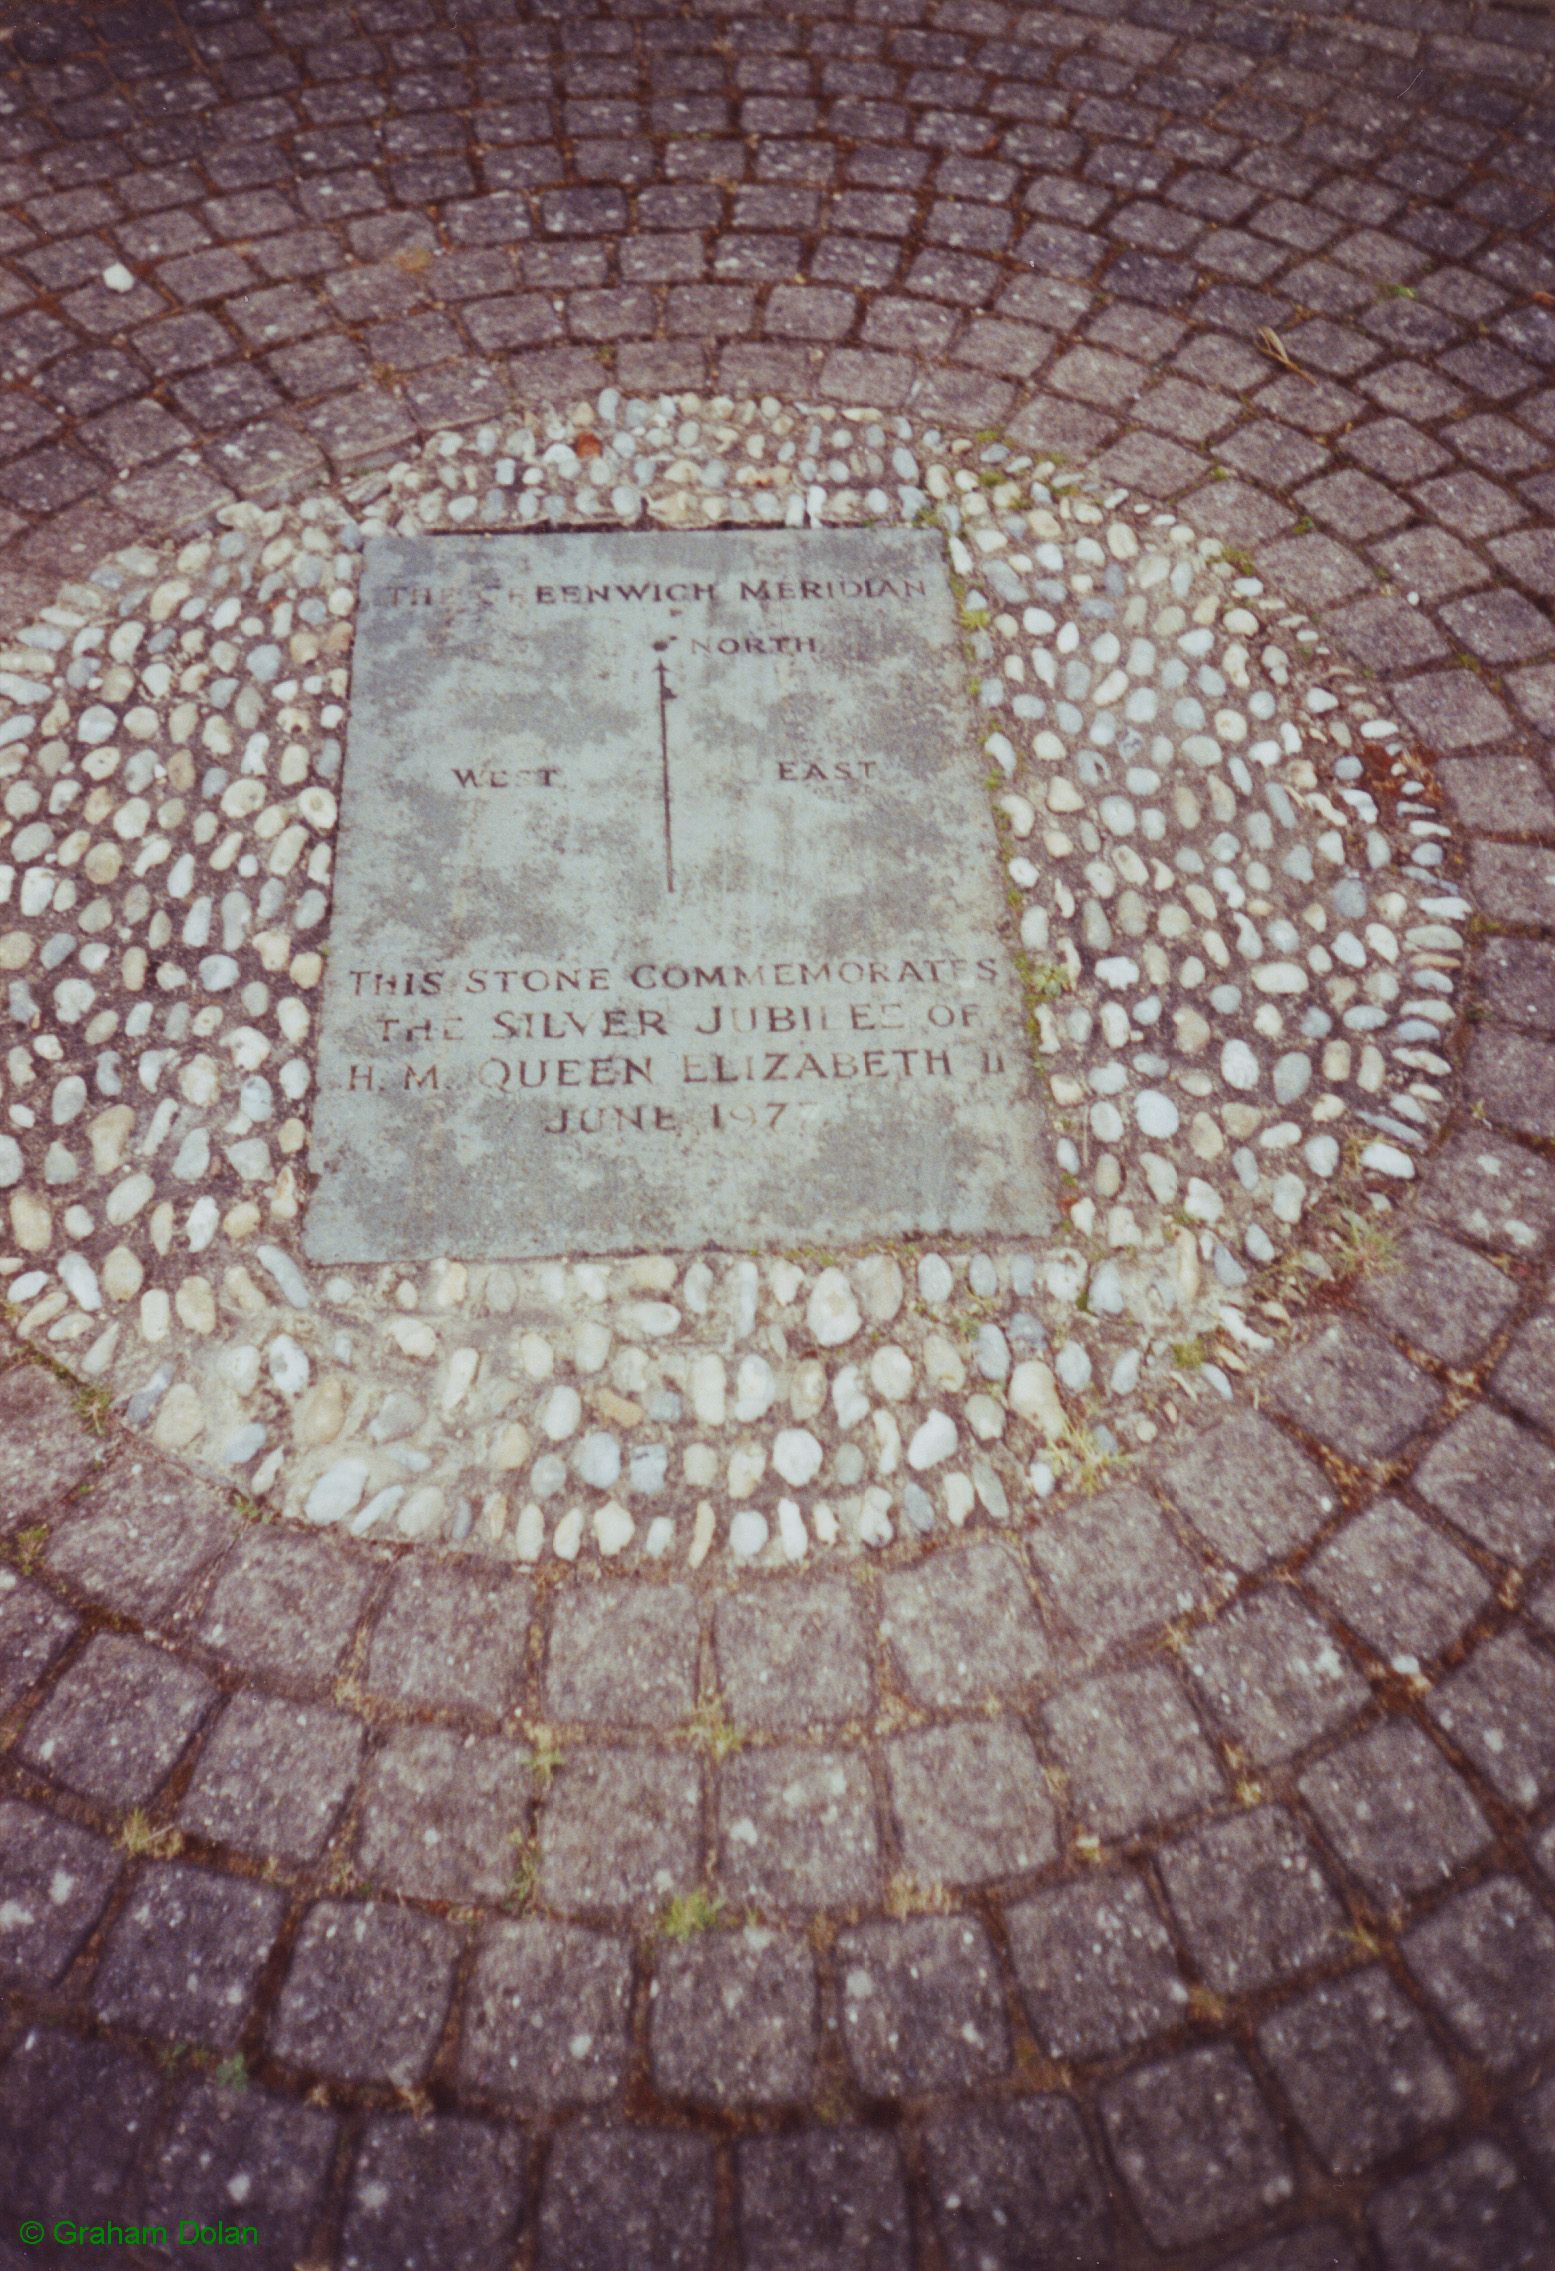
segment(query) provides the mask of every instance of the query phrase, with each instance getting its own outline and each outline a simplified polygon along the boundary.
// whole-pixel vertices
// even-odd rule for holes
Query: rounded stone
[[[939,1306],[949,1299],[954,1288],[954,1277],[949,1263],[939,1254],[927,1254],[920,1259],[917,1271],[918,1290],[921,1298],[931,1306]]]
[[[367,1485],[369,1471],[365,1461],[354,1456],[335,1461],[314,1484],[305,1501],[303,1511],[306,1519],[319,1526],[332,1525],[353,1513],[359,1504]]]
[[[908,1464],[916,1471],[927,1471],[955,1453],[958,1440],[957,1429],[952,1419],[943,1410],[932,1410],[913,1435],[907,1451]]]
[[[620,1446],[615,1436],[607,1431],[595,1430],[585,1434],[573,1455],[573,1468],[580,1480],[595,1488],[610,1489],[620,1477],[622,1465]]]
[[[1148,1089],[1140,1092],[1135,1101],[1135,1118],[1141,1133],[1153,1140],[1168,1140],[1177,1133],[1180,1125],[1180,1113],[1174,1101],[1161,1091]]]
[[[800,1427],[780,1430],[772,1445],[772,1464],[779,1476],[793,1487],[802,1487],[813,1479],[820,1469],[824,1455],[822,1443],[808,1430]]]
[[[1056,1351],[1054,1366],[1058,1379],[1064,1387],[1077,1394],[1085,1392],[1091,1384],[1093,1376],[1092,1359],[1083,1345],[1070,1339]]]
[[[1234,1037],[1223,1045],[1220,1058],[1221,1073],[1228,1086],[1241,1091],[1250,1091],[1258,1085],[1260,1074],[1258,1059],[1247,1043]]]
[[[611,1558],[625,1550],[635,1534],[635,1521],[628,1511],[616,1501],[609,1500],[594,1513],[592,1526],[596,1545],[602,1556]]]
[[[577,1430],[582,1414],[581,1396],[571,1384],[561,1383],[551,1390],[540,1413],[540,1429],[553,1443],[565,1440]]]
[[[766,1517],[756,1509],[744,1508],[735,1514],[730,1524],[729,1533],[729,1547],[738,1559],[751,1560],[762,1551],[768,1541],[769,1527]]]
[[[811,1292],[807,1308],[807,1325],[817,1344],[823,1347],[839,1346],[854,1337],[862,1327],[862,1317],[851,1286],[840,1268],[828,1268],[822,1272]]]

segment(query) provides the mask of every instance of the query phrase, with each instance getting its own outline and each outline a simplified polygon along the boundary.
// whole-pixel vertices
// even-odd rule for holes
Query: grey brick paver
[[[409,2089],[423,2079],[441,2035],[451,1994],[460,1935],[446,1923],[383,1903],[326,1901],[314,1905],[303,1921],[269,2028],[270,2045],[279,2058],[347,2081],[382,2082]]]
[[[816,2271],[910,2271],[911,2225],[900,2147],[891,2137],[859,2128],[782,2137],[752,2137],[737,2148],[740,2233],[747,2271],[793,2271],[801,2263]]]
[[[408,2263],[438,2265],[441,2271],[481,2271],[509,2256],[518,2239],[528,2197],[528,2141],[523,2132],[453,2115],[431,2123],[402,2113],[376,2116],[367,2122],[356,2157],[341,2236],[340,2271],[391,2271]]]
[[[1392,2157],[1453,2117],[1462,2103],[1461,2092],[1422,2019],[1384,1971],[1373,1967],[1318,1987],[1288,2003],[1258,2029],[1259,2047],[1291,2101],[1305,2132],[1329,2169],[1342,2176],[1356,2173]]]
[[[1072,2103],[1053,2093],[1006,2105],[937,2112],[924,2126],[933,2221],[950,2271],[1024,2271],[1036,2250],[1074,2264],[1077,2271],[1103,2271],[1114,2259],[1108,2189]]]
[[[539,2271],[593,2271],[607,2263],[624,2271],[712,2271],[714,2236],[714,2151],[712,2139],[682,2131],[574,2126],[560,2132],[547,2162],[540,2200],[538,2257]]]
[[[817,1997],[813,1955],[803,1940],[767,1932],[713,1930],[663,1952],[656,1968],[650,2024],[650,2054],[656,2086],[666,2098],[728,2109],[798,2103],[810,2094],[817,2044]]]
[[[279,1932],[285,1903],[279,1889],[246,1882],[183,1863],[152,1863],[144,1870],[112,1928],[91,1991],[91,2009],[104,2021],[136,2032],[221,2049],[231,2049],[242,2034],[257,1982]]]
[[[1033,2031],[1042,2048],[1055,2059],[1109,2056],[1180,2025],[1189,1999],[1168,1934],[1139,1876],[1089,1874],[1008,1907],[1005,1919],[1012,1959]]]
[[[1230,1995],[1257,1989],[1342,1953],[1345,1913],[1325,1876],[1317,1853],[1285,1809],[1264,1806],[1177,1839],[1163,1849],[1157,1859],[1171,1909],[1190,1951],[1214,1991]]]
[[[77,1422],[68,1392],[63,1385],[40,1365],[14,1364],[0,1375],[0,1529],[16,1529],[52,1512],[100,1462],[103,1447]]]
[[[1252,2220],[1287,2201],[1295,2189],[1290,2164],[1273,2120],[1240,2053],[1226,2044],[1192,2049],[1113,2082],[1101,2095],[1101,2111],[1110,2146],[1145,2228],[1159,2247],[1189,2246]]]
[[[886,1764],[904,1861],[922,1884],[973,1883],[1032,1870],[1052,1858],[1055,1847],[1054,1814],[1029,1736],[1007,1720],[991,1722],[957,1722],[898,1737],[885,1746]]]
[[[13,1802],[0,1803],[0,1974],[9,1984],[47,1986],[58,1980],[103,1912],[124,1863],[105,1839],[42,1809]]]
[[[1162,1664],[1108,1674],[1061,1691],[1041,1709],[1041,1727],[1053,1756],[1067,1777],[1069,1806],[1088,1830],[1104,1838],[1127,1837],[1225,1796],[1225,1781],[1220,1762],[1178,1677]]]
[[[234,1697],[218,1720],[178,1809],[179,1824],[199,1836],[263,1859],[270,1857],[295,1864],[317,1858],[354,1786],[363,1746],[363,1729],[343,1714],[249,1692]]]
[[[1009,2067],[1010,2045],[997,1967],[985,1927],[974,1917],[922,1917],[870,1923],[843,1935],[837,1945],[843,2045],[860,2088],[871,2098],[970,2088],[1002,2074]]]
[[[626,1941],[580,1927],[536,1919],[494,1923],[480,1942],[467,1995],[460,2040],[459,2075],[467,2090],[521,2107],[549,2108],[602,2103],[616,2093],[627,2067],[632,1962]]]
[[[216,1690],[204,1674],[166,1652],[126,1636],[105,1633],[92,1639],[30,1718],[17,1750],[22,1760],[68,1788],[108,1806],[127,1807],[145,1803],[166,1779],[211,1706]]]

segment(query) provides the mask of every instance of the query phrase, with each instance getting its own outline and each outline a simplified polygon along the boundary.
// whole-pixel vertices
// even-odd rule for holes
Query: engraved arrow
[[[669,703],[678,697],[668,683],[665,661],[660,655],[657,665],[661,762],[661,789],[667,890],[672,894],[675,890],[672,833],[672,817],[667,718]]]

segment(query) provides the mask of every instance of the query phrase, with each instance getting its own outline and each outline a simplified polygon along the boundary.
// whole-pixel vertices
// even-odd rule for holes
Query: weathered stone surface
[[[435,2051],[447,2014],[459,1944],[459,1934],[445,1922],[380,1903],[323,1901],[305,1916],[270,2027],[270,2045],[280,2058],[345,2081],[382,2082],[409,2089],[421,2080]]]
[[[658,1964],[650,2020],[650,2049],[656,2086],[666,2097],[730,2109],[798,2102],[809,2095],[816,2051],[817,1999],[813,1957],[803,1941],[755,1929],[739,1932],[709,1931],[663,1953]]]
[[[33,2027],[20,2037],[0,2074],[0,2198],[13,2225],[26,2216],[50,2225],[58,2216],[89,2224],[121,2216],[135,2168],[145,2147],[161,2093],[157,2077],[145,2062],[105,2043],[80,2041],[50,2027]],[[19,2245],[12,2251],[12,2263],[30,2260]]]
[[[911,2259],[910,2217],[899,2146],[887,2135],[861,2129],[813,2130],[796,2136],[747,2138],[737,2148],[740,2231],[747,2271],[909,2271]]]
[[[1426,1353],[1456,1368],[1471,1364],[1511,1314],[1517,1303],[1517,1284],[1487,1259],[1423,1226],[1401,1239],[1397,1266],[1361,1279],[1358,1289],[1359,1301],[1377,1320]]]
[[[1111,2146],[1145,2227],[1159,2247],[1187,2246],[1252,2219],[1289,2199],[1294,2188],[1290,2164],[1272,2119],[1239,2052],[1227,2044],[1193,2049],[1128,2074],[1102,2092],[1101,2111]]]
[[[543,1692],[545,1711],[559,1721],[607,1720],[617,1726],[665,1727],[691,1711],[696,1699],[697,1625],[694,1597],[684,1585],[653,1586],[605,1581],[593,1587],[572,1589],[557,1600],[551,1620]]]
[[[364,1740],[361,1724],[336,1711],[251,1692],[233,1697],[213,1731],[178,1810],[179,1825],[217,1843],[229,1845],[261,1859],[271,1856],[295,1864],[314,1859],[323,1847],[353,1787]]]
[[[607,2263],[615,2271],[712,2271],[714,2225],[714,2150],[711,2138],[676,2131],[575,2126],[563,2129],[553,2143],[541,2189],[539,2271],[596,2271]]]
[[[45,1986],[58,1979],[101,1914],[123,1863],[106,1840],[33,1806],[8,1801],[0,1806],[0,1974],[11,1984]]]
[[[1555,2246],[1555,2229],[1509,2155],[1490,2138],[1478,2138],[1424,2169],[1382,2190],[1369,2213],[1387,2271],[1543,2271]]]
[[[938,536],[914,530],[821,530],[388,537],[372,545],[363,581],[313,1153],[319,1176],[305,1242],[322,1261],[696,1246],[736,1222],[761,1241],[838,1240],[893,1229],[1017,1232],[1047,1223],[1039,1109],[1025,1063],[1013,974],[997,944],[997,872]],[[953,1038],[929,1014],[951,1004]]]
[[[1300,1791],[1346,1864],[1374,1900],[1387,1907],[1444,1881],[1491,1839],[1491,1827],[1466,1784],[1419,1729],[1396,1719],[1369,1730],[1312,1765],[1300,1779]]]
[[[720,1599],[714,1614],[714,1642],[720,1682],[734,1721],[741,1726],[781,1733],[859,1720],[869,1712],[873,1691],[866,1640],[854,1588],[831,1580],[765,1586]]]
[[[1106,2184],[1093,2159],[1074,2104],[1058,2096],[1041,2096],[1017,2104],[936,2114],[925,2128],[933,2216],[949,2271],[1022,2271],[1045,2258],[1080,2271],[1106,2271],[1114,2260]]]
[[[1042,1675],[1049,1653],[1020,1562],[1007,1547],[985,1544],[940,1554],[920,1568],[892,1573],[882,1588],[881,1635],[888,1642],[901,1679],[914,1700],[929,1707],[958,1708],[991,1698],[1010,1700],[1013,1691]]]
[[[1034,2034],[1047,2053],[1056,2059],[1106,2056],[1181,2024],[1188,2000],[1168,1934],[1140,1878],[1108,1872],[1047,1889],[1008,1909],[1006,1919],[1012,1959]]]
[[[627,2067],[631,1964],[628,1942],[584,1928],[537,1919],[492,1924],[480,1944],[466,1999],[459,2057],[460,2081],[478,2094],[537,2109],[602,2103],[614,2094]]]
[[[357,1857],[362,1874],[374,1887],[420,1899],[461,1902],[500,1900],[512,1887],[518,1846],[528,1827],[531,1793],[528,1752],[504,1738],[465,1733],[440,1726],[393,1730],[370,1761],[363,1783]]]
[[[1322,1442],[1352,1460],[1387,1460],[1393,1458],[1434,1412],[1440,1399],[1436,1385],[1378,1335],[1346,1318],[1325,1324],[1276,1366],[1266,1389],[1266,1401]]]
[[[399,1563],[375,1629],[368,1656],[367,1686],[399,1702],[488,1720],[502,1717],[518,1700],[526,1662],[532,1586],[505,1571],[414,1556]]]
[[[78,1618],[43,1588],[21,1579],[12,1568],[0,1569],[0,1711],[6,1711],[23,1696],[66,1645],[78,1627]]]
[[[1173,1534],[1164,1514],[1143,1490],[1126,1485],[1071,1502],[1032,1535],[1031,1548],[1045,1600],[1055,1607],[1087,1653],[1173,1620],[1195,1604],[1203,1591],[1203,1573]]]
[[[1391,2157],[1455,2115],[1461,2101],[1458,2087],[1423,2021],[1385,1971],[1372,1967],[1342,1979],[1322,1984],[1282,2008],[1258,2029],[1259,2045],[1297,2111],[1306,2132],[1327,2166],[1338,2175],[1355,2174]]]
[[[542,1809],[540,1828],[540,1886],[546,1903],[564,1910],[617,1909],[657,1906],[694,1884],[700,1872],[700,1776],[695,1760],[686,1755],[624,1748],[579,1753],[565,1760]]]
[[[1055,1848],[1054,1813],[1029,1735],[1007,1719],[993,1722],[957,1722],[900,1736],[886,1746],[887,1767],[904,1860],[923,1885],[977,1882],[1031,1870],[1052,1858]]]
[[[348,1553],[331,1540],[265,1526],[243,1532],[217,1576],[199,1623],[199,1639],[241,1670],[302,1688],[322,1685],[337,1670],[379,1573],[365,1555]]]
[[[1341,1952],[1346,1916],[1321,1871],[1317,1854],[1286,1809],[1265,1806],[1185,1836],[1163,1850],[1158,1862],[1171,1906],[1191,1952],[1209,1985],[1220,1994],[1233,1994],[1259,1988]]]
[[[217,2081],[196,2080],[179,2101],[149,2177],[148,2213],[171,2230],[185,2217],[206,2225],[255,2223],[262,2234],[253,2260],[285,2266],[305,2255],[320,2212],[338,2125],[335,2113],[281,2098],[253,2086],[229,2086]]]
[[[1535,1560],[1555,1532],[1555,1452],[1531,1431],[1482,1404],[1469,1409],[1434,1444],[1415,1474],[1415,1488],[1430,1506],[1446,1516],[1474,1540],[1519,1567]]]
[[[1369,1700],[1369,1688],[1322,1624],[1277,1583],[1244,1597],[1215,1622],[1195,1628],[1183,1652],[1197,1689],[1219,1727],[1253,1761],[1263,1766],[1286,1759],[1356,1714]]]
[[[1471,2052],[1497,2073],[1513,2069],[1522,2059],[1546,2053],[1555,2041],[1555,1925],[1524,1883],[1505,1876],[1494,1876],[1452,1897],[1403,1939],[1404,1958],[1431,2002]]]
[[[102,2020],[137,2032],[224,2049],[233,2048],[243,2029],[252,1995],[279,1930],[285,1902],[279,1889],[250,1883],[181,1863],[152,1863],[146,1868],[112,1927],[92,1989],[92,2008]]]
[[[1307,1579],[1319,1596],[1386,1661],[1405,1655],[1428,1661],[1453,1645],[1466,1625],[1490,1602],[1491,1589],[1478,1567],[1398,1500],[1383,1497],[1342,1530],[1308,1565]]]
[[[732,1900],[781,1910],[855,1906],[878,1894],[882,1870],[874,1797],[866,1764],[856,1753],[774,1745],[730,1760],[721,1771],[718,1807],[718,1881]]]
[[[167,1462],[147,1456],[120,1460],[107,1468],[55,1529],[46,1555],[49,1572],[103,1601],[139,1618],[160,1615],[174,1603],[187,1585],[231,1544],[238,1525],[222,1493]]]
[[[1042,1709],[1042,1723],[1056,1759],[1069,1780],[1071,1806],[1086,1829],[1105,1838],[1125,1836],[1169,1819],[1224,1794],[1225,1782],[1217,1757],[1176,1675],[1164,1665],[1152,1664],[1133,1670],[1106,1674],[1063,1690]]]
[[[341,2271],[407,2271],[407,2267],[437,2266],[439,2271],[481,2271],[508,2259],[517,2241],[527,2195],[528,2142],[522,2131],[443,2114],[433,2122],[395,2114],[377,2116],[366,2123],[347,2200],[340,2256]]]
[[[1252,1573],[1287,1555],[1318,1531],[1336,1508],[1338,1499],[1323,1473],[1268,1419],[1251,1412],[1237,1415],[1204,1432],[1168,1461],[1162,1470],[1162,1485],[1186,1518],[1234,1567]]]
[[[26,1762],[83,1795],[117,1807],[143,1803],[166,1778],[210,1707],[217,1691],[203,1673],[144,1642],[110,1632],[93,1638],[33,1714],[18,1748]]]
[[[973,1917],[922,1917],[870,1923],[843,1935],[837,1947],[844,2047],[861,2089],[873,2097],[912,2095],[931,2090],[968,2089],[1004,2073],[1009,2063],[1009,2039],[997,1969],[985,1926]]]
[[[0,1374],[0,1531],[20,1528],[46,1515],[99,1465],[103,1448],[77,1419],[66,1387],[40,1364],[18,1363]]]
[[[1505,1802],[1529,1812],[1555,1787],[1555,1665],[1514,1629],[1481,1646],[1435,1692],[1428,1705],[1439,1726]]]

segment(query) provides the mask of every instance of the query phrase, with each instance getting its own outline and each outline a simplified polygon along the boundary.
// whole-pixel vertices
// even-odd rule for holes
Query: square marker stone
[[[747,1242],[846,1241],[893,1230],[1023,1235],[1053,1221],[1039,1161],[1042,1126],[1013,970],[1003,949],[997,852],[940,539],[927,531],[875,529],[468,535],[376,540],[368,549],[358,624],[306,1247],[318,1262],[690,1248],[738,1228]]]

